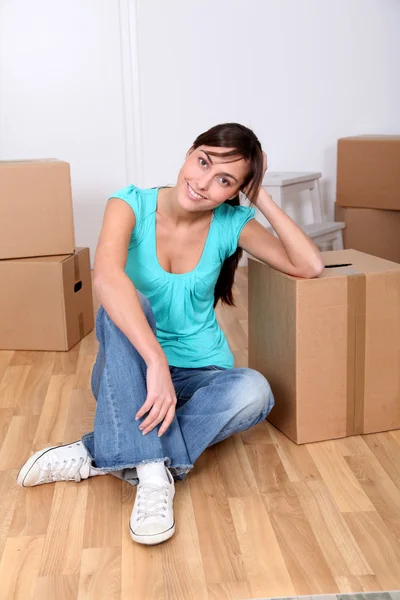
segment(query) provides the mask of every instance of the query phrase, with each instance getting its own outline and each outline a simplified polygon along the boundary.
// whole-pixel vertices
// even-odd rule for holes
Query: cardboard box
[[[390,210],[400,210],[400,136],[388,136],[363,136],[343,138],[338,140],[337,162],[337,205],[356,208],[370,208]]]
[[[400,263],[400,211],[396,211],[356,208],[346,208],[335,205],[335,216],[336,220],[345,222],[346,227],[343,231],[344,248],[348,249],[353,249],[394,262]]]
[[[2,292],[0,296],[0,350],[25,350],[68,351],[94,328],[94,318],[89,248],[77,248],[73,255],[17,259],[0,261],[0,279],[2,283]]]
[[[70,168],[68,163],[54,159],[43,159],[41,160],[11,161],[0,161],[0,259],[69,254],[74,253],[75,243],[70,174]]]
[[[353,250],[322,252],[327,267],[317,279],[304,279],[291,277],[253,259],[249,258],[249,366],[261,372],[270,382],[277,403],[267,419],[298,444],[400,428],[400,265]]]

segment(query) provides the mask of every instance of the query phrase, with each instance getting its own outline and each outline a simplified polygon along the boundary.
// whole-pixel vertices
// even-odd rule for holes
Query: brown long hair
[[[263,174],[263,156],[260,142],[252,130],[238,123],[225,123],[214,126],[198,136],[192,146],[191,151],[202,145],[217,147],[234,148],[227,152],[207,152],[211,155],[237,160],[243,158],[249,161],[249,171],[242,188],[248,187],[247,196],[251,203],[255,201],[258,190],[262,182]],[[244,250],[238,247],[234,254],[225,260],[215,287],[214,296],[214,308],[220,299],[226,305],[235,306],[232,289],[236,270]],[[232,206],[240,206],[239,195],[225,202]]]

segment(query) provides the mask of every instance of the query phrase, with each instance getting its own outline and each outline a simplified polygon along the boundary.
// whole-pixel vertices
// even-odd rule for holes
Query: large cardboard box
[[[0,260],[0,278],[1,284],[0,305],[0,350],[31,350],[64,351],[69,350],[94,328],[94,318],[89,248],[77,248],[73,255],[4,260]]]
[[[400,263],[400,211],[395,211],[359,208],[346,208],[336,205],[335,210],[335,216],[336,220],[345,222],[346,227],[343,231],[344,248],[348,249],[353,249],[394,262]]]
[[[400,135],[364,136],[342,138],[338,140],[337,163],[337,192],[336,203],[341,206],[357,208],[370,208],[392,210],[400,210]]]
[[[322,252],[327,267],[317,279],[304,279],[291,277],[253,259],[249,258],[249,366],[261,372],[270,382],[276,403],[268,418],[279,429],[295,442],[299,444],[400,428],[400,265],[353,250]]]
[[[74,253],[75,241],[69,163],[53,159],[41,159],[43,160],[0,161],[0,259],[69,254]]]

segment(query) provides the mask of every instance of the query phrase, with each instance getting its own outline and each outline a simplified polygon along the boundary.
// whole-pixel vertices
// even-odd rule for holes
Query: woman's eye
[[[225,177],[221,177],[220,180],[221,184],[225,187],[229,185],[231,183]],[[203,158],[202,157],[198,157],[199,164],[203,167],[208,165],[207,161]]]

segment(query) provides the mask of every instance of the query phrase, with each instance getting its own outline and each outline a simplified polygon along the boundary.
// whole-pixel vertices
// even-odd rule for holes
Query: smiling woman
[[[254,218],[254,210],[240,207],[239,192],[247,187],[247,195],[250,200],[255,200],[265,172],[263,154],[260,142],[250,129],[240,124],[229,123],[216,126],[198,136],[187,153],[185,162],[179,172],[176,186],[164,213],[168,213],[175,226],[179,219],[188,225],[199,223],[209,223],[210,217],[204,214],[213,210],[215,215],[219,216],[215,209],[222,205],[239,208],[231,213],[237,217],[245,214],[250,218]],[[235,271],[239,263],[243,250],[236,245],[233,251],[224,261],[215,287],[215,307],[219,300],[229,305],[234,305],[232,290]],[[195,259],[191,260],[190,252],[185,252],[189,264],[196,263]],[[182,256],[182,252],[177,251],[175,255]]]
[[[92,391],[97,403],[94,430],[72,444],[44,449],[34,454],[21,469],[17,481],[24,487],[62,480],[79,480],[109,473],[139,486],[129,524],[131,539],[142,544],[157,544],[170,538],[175,532],[173,505],[176,480],[183,479],[205,449],[233,434],[248,429],[267,417],[274,404],[273,394],[267,380],[255,370],[235,367],[233,354],[216,318],[215,307],[219,300],[231,306],[234,276],[243,248],[262,261],[293,275],[312,277],[321,272],[322,260],[315,245],[260,187],[268,164],[259,141],[251,130],[237,122],[214,126],[197,138],[188,151],[174,186],[143,189],[130,185],[112,194],[107,204],[95,257],[94,283],[101,305],[95,322],[99,348],[92,374]],[[256,222],[254,206],[240,206],[238,193],[242,191],[263,212],[278,234],[277,239]]]

